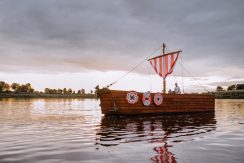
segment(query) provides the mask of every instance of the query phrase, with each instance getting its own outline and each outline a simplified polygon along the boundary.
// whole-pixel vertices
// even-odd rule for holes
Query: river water
[[[0,162],[21,162],[25,163],[40,162],[89,162],[93,163],[102,162],[152,162],[207,163],[244,163],[244,100],[216,100],[216,105],[215,112],[209,113],[186,114],[176,115],[172,114],[157,116],[131,117],[106,117],[101,114],[98,100],[87,99],[0,99]]]

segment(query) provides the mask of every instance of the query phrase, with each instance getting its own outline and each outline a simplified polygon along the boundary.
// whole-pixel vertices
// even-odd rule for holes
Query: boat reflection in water
[[[175,163],[177,162],[177,156],[170,152],[170,149],[172,149],[174,144],[179,142],[192,141],[199,138],[212,131],[216,129],[215,112],[203,112],[201,113],[188,114],[168,115],[153,116],[133,117],[114,117],[106,116],[102,117],[101,123],[101,127],[97,130],[96,143],[97,149],[99,149],[99,146],[115,146],[124,143],[134,143],[138,142],[149,143],[153,143],[156,145],[152,147],[152,154],[151,158],[150,158],[152,162]]]

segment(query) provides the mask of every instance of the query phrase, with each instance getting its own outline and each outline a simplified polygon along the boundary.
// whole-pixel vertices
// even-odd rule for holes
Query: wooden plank
[[[175,105],[179,106],[177,105],[190,105],[188,104],[197,105],[204,105],[213,104],[214,106],[215,102],[211,100],[212,101],[165,101],[160,105],[158,106],[153,103],[155,102],[151,102],[150,106],[158,107],[163,106],[167,106],[167,105],[171,106]],[[130,104],[124,101],[104,101],[99,103],[101,104],[99,105],[104,106],[114,106],[114,104],[117,106],[122,106],[133,107],[137,107],[139,106],[144,107],[144,105],[141,101],[134,104]]]
[[[171,107],[169,106],[182,106],[182,107],[186,105],[187,106],[191,105],[194,106],[199,106],[212,105],[210,106],[214,105],[214,102],[209,101],[207,102],[191,101],[193,102],[187,101],[189,102],[167,102],[167,103],[165,102],[159,106],[158,106],[153,103],[152,103],[148,106],[158,107],[167,106]],[[115,105],[118,107],[145,107],[142,103],[143,102],[134,104],[129,104],[126,102],[118,102],[120,101],[116,102],[115,101]],[[101,106],[105,106],[112,107],[114,106],[114,102],[110,101],[112,102],[103,102],[102,101]]]
[[[203,106],[205,107],[197,106],[199,107],[194,106],[191,106],[187,107],[174,107],[168,108],[166,107],[162,108],[148,107],[144,108],[146,107],[137,107],[133,108],[123,107],[118,108],[119,113],[120,112],[124,112],[139,111],[151,112],[152,111],[163,111],[161,112],[168,111],[176,111],[174,110],[181,111],[186,111],[197,110],[199,111],[204,110],[202,111],[207,110],[213,110],[215,109],[211,106]],[[113,110],[113,107],[109,107],[101,109],[104,111],[108,111]]]
[[[160,105],[158,106],[169,105],[186,105],[190,104],[197,105],[201,105],[212,104],[215,102],[213,101],[183,101],[185,102],[179,101],[173,102],[169,101],[165,101]],[[108,106],[113,106],[115,102],[116,105],[119,106],[125,106],[132,107],[143,106],[145,105],[141,102],[136,103],[134,104],[130,104],[126,102],[123,101],[105,101],[101,102],[101,105]],[[156,108],[157,104],[156,106],[152,101],[150,105],[151,106],[155,106]]]
[[[203,101],[212,100],[210,99],[214,100],[214,98],[210,96],[211,97],[192,96],[185,96],[187,97],[179,96],[181,97],[177,96],[173,96],[169,97],[163,96],[163,100],[171,99],[175,101],[179,100],[184,101],[195,100],[199,100]],[[112,97],[104,97],[99,99],[102,101],[112,101],[116,100],[117,101],[126,101],[126,96],[114,96]],[[138,95],[139,99],[139,102],[142,98],[142,95]],[[152,95],[152,99],[153,101],[153,97]]]
[[[213,106],[214,105],[199,106],[190,106],[192,105],[183,107],[179,106],[165,107],[157,107],[159,108],[153,107],[135,107],[131,108],[127,107],[118,107],[118,110],[128,109],[129,110],[137,109],[144,110],[153,109],[157,110],[170,109],[180,109],[184,110],[191,109],[202,109],[209,108],[214,109]],[[113,107],[103,107],[103,109],[109,108],[114,109]]]
[[[205,112],[214,111],[210,109],[198,110],[193,109],[183,110],[178,110],[174,109],[176,110],[163,110],[165,111],[159,110],[122,110],[117,113],[120,114],[150,114],[159,113],[157,114],[164,113],[176,113],[191,112]],[[106,113],[104,110],[103,114],[106,114],[111,113],[107,111]]]
[[[187,97],[187,98],[191,96],[194,97],[198,98],[198,97],[202,98],[207,97],[215,97],[211,95],[195,94],[162,94],[163,96],[168,97],[177,97],[175,98],[179,97],[179,98],[183,97]],[[126,93],[127,95],[128,91],[119,91],[111,90],[110,92],[101,94],[101,97],[109,96],[108,97],[112,95],[116,97],[117,96],[121,96],[125,95],[126,98]],[[138,92],[137,91],[138,95],[142,95],[142,92]],[[151,95],[153,95],[156,93],[151,93]]]
[[[202,95],[186,94],[169,94],[163,95],[163,94],[161,95],[165,98],[203,98],[201,99],[208,98],[214,98],[214,96],[208,95]],[[121,97],[126,98],[127,93],[119,94],[109,93],[111,94],[105,94],[100,97],[101,98],[114,98]],[[139,92],[138,96],[142,96],[141,92],[140,94]],[[151,94],[151,96],[154,96],[154,94]]]

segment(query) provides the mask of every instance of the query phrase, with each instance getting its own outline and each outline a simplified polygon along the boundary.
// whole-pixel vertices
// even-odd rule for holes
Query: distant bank
[[[217,86],[216,90],[215,92],[211,92],[215,95],[215,98],[220,99],[244,99],[244,84],[235,84],[228,86],[226,90],[222,87],[221,86]]]
[[[240,91],[234,90],[236,91],[222,91],[214,92],[215,98],[218,99],[244,99],[244,90],[238,90]]]
[[[95,94],[89,94],[91,93],[87,94],[54,94],[38,93],[16,93],[12,92],[6,93],[6,92],[4,93],[0,93],[0,98],[96,98]]]
[[[55,89],[49,88],[45,88],[44,91],[35,91],[35,90],[30,83],[23,84],[17,83],[15,83],[9,84],[3,81],[0,81],[0,98],[95,98],[95,95],[93,90],[89,90],[91,91],[88,93],[83,88],[79,90],[76,91],[71,89],[72,88],[61,88]]]

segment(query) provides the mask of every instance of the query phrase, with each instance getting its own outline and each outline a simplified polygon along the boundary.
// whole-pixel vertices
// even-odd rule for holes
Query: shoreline
[[[0,98],[85,98],[94,99],[96,98],[95,94],[53,94],[37,93],[13,93],[9,92],[11,93],[0,93]]]
[[[233,91],[222,91],[214,92],[215,98],[216,99],[244,99],[244,90],[235,91],[237,90]]]

